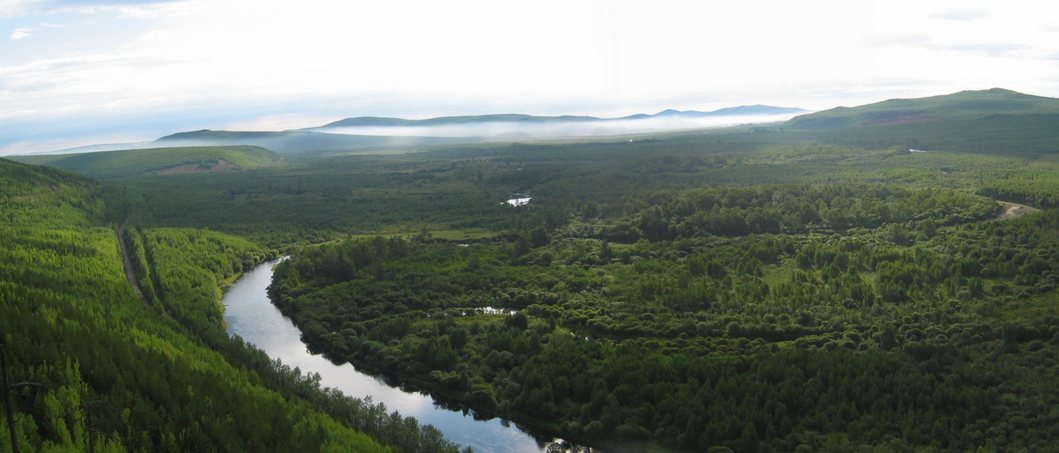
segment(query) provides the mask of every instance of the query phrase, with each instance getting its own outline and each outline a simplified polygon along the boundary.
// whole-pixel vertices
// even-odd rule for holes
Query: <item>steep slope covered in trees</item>
[[[0,184],[6,217],[0,220],[0,330],[8,381],[29,383],[11,392],[18,445],[22,451],[54,450],[141,451],[388,451],[393,449],[352,428],[351,418],[360,417],[363,431],[394,431],[385,442],[408,451],[428,446],[448,448],[438,435],[430,444],[426,433],[390,416],[384,409],[320,391],[312,380],[271,362],[263,355],[237,342],[197,335],[191,321],[208,310],[189,301],[185,312],[176,309],[196,291],[204,291],[215,302],[217,280],[187,278],[203,267],[218,278],[233,274],[264,252],[250,243],[229,247],[235,240],[193,232],[159,232],[156,237],[225,242],[211,250],[217,268],[193,260],[172,262],[159,276],[155,294],[167,305],[148,307],[138,301],[124,278],[114,228],[98,224],[101,206],[93,197],[94,183],[70,175],[0,160]],[[325,399],[332,399],[347,413],[337,418],[318,409]],[[0,432],[0,444],[9,449],[12,441],[6,429]],[[0,414],[0,423],[8,424],[7,414]],[[187,244],[173,242],[174,249]]]

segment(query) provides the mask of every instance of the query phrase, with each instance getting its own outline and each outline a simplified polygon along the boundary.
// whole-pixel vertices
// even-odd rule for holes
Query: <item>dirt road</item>
[[[122,224],[117,230],[117,236],[120,252],[122,256],[125,275],[137,296],[146,306],[148,302],[144,296],[140,288],[133,269],[130,257],[123,239],[125,234],[125,224]]]

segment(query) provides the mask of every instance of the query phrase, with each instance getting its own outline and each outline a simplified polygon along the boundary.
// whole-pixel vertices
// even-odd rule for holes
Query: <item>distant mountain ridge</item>
[[[374,116],[351,117],[313,128],[279,131],[232,131],[204,130],[181,132],[162,137],[153,142],[90,146],[67,150],[73,152],[144,148],[254,145],[283,154],[322,152],[363,153],[388,152],[434,146],[510,140],[638,134],[766,122],[775,123],[761,131],[786,134],[795,140],[872,148],[894,146],[920,149],[1004,153],[1059,153],[1059,99],[1025,94],[1003,88],[993,88],[918,98],[894,99],[853,107],[840,107],[809,113],[802,109],[764,105],[746,105],[719,109],[710,112],[668,109],[652,114],[639,114],[610,118],[578,115],[540,116],[524,114],[501,114],[450,116],[422,119],[410,119]],[[781,124],[782,115],[794,116]]]
[[[981,118],[993,115],[1026,115],[1059,114],[1059,99],[1025,94],[1001,88],[994,88],[986,90],[970,90],[944,95],[906,99],[893,99],[855,107],[840,107],[798,116],[790,120],[785,126],[794,129],[830,129],[938,122]]]
[[[702,117],[767,115],[795,114],[807,111],[803,109],[762,105],[748,105],[744,106],[729,107],[707,112],[691,110],[684,111],[669,109],[653,114],[635,114],[621,117],[607,118],[591,116],[564,115],[560,116],[542,116],[523,114],[493,114],[437,117],[424,119],[408,119],[392,117],[366,116],[346,118],[315,128],[309,128],[305,130],[345,127],[387,127],[420,126],[465,125],[476,123],[550,123],[599,122],[656,118],[679,117],[691,118]]]
[[[788,115],[805,111],[801,109],[760,105],[749,105],[721,109],[709,112],[694,111],[664,110],[654,114],[640,114],[614,118],[575,115],[541,116],[522,114],[500,114],[449,116],[424,119],[410,119],[374,116],[353,117],[310,128],[280,131],[242,131],[200,130],[175,133],[157,139],[152,146],[224,146],[247,145],[259,146],[284,154],[311,152],[359,152],[383,149],[464,143],[487,140],[530,139],[539,136],[555,136],[611,135],[660,129],[658,124],[643,123],[631,128],[627,121],[654,119],[674,120],[664,126],[690,128],[703,127],[689,120],[686,126],[681,126],[679,121],[700,118],[731,118],[734,123],[751,116]],[[448,135],[434,136],[428,131],[423,135],[395,133],[401,128],[451,127],[464,126],[467,132],[457,137],[450,129]],[[478,125],[511,125],[507,128],[479,128]],[[553,135],[537,135],[542,128],[549,130]],[[341,128],[364,128],[359,131],[337,131]]]
[[[402,118],[369,116],[348,118],[330,123],[318,128],[371,126],[377,127],[462,125],[474,123],[491,122],[518,123],[577,122],[597,121],[601,119],[589,116],[574,116],[570,115],[556,116],[538,116],[522,114],[487,114],[485,115],[455,116],[438,117],[425,119],[406,119]]]
[[[813,113],[797,116],[783,124],[780,129],[793,134],[799,134],[812,141],[843,144],[848,146],[871,147],[897,146],[925,150],[940,150],[1004,154],[1017,153],[1038,153],[1059,154],[1059,99],[1025,94],[1002,88],[984,90],[970,90],[944,95],[910,99],[895,99],[854,107],[840,107]]]

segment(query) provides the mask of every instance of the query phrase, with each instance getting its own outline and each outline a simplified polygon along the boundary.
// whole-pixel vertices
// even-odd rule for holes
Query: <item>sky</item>
[[[859,0],[742,1],[466,1],[394,0],[382,2],[233,0],[185,1],[0,0],[0,154],[31,153],[89,144],[146,141],[177,131],[201,129],[277,130],[315,126],[344,117],[369,115],[417,118],[456,114],[513,113],[615,116],[674,108],[704,110],[747,104],[791,106],[815,110],[873,102],[896,97],[914,97],[997,87],[1059,98],[1059,8],[1046,1]]]

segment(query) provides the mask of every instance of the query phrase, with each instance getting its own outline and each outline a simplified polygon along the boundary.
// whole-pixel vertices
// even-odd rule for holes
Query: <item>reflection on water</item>
[[[439,407],[431,396],[418,392],[409,392],[388,385],[382,380],[357,371],[351,364],[336,365],[320,355],[312,355],[301,341],[299,330],[270,303],[266,290],[271,281],[274,266],[278,260],[259,266],[243,275],[226,293],[223,299],[228,333],[242,338],[287,365],[298,368],[304,373],[319,373],[322,385],[338,389],[350,396],[359,397],[370,396],[375,403],[384,403],[389,410],[398,410],[402,415],[415,417],[420,423],[434,425],[449,439],[463,446],[469,446],[480,452],[533,452],[562,450],[552,442],[536,440],[533,436],[498,418],[482,421],[462,412]]]

